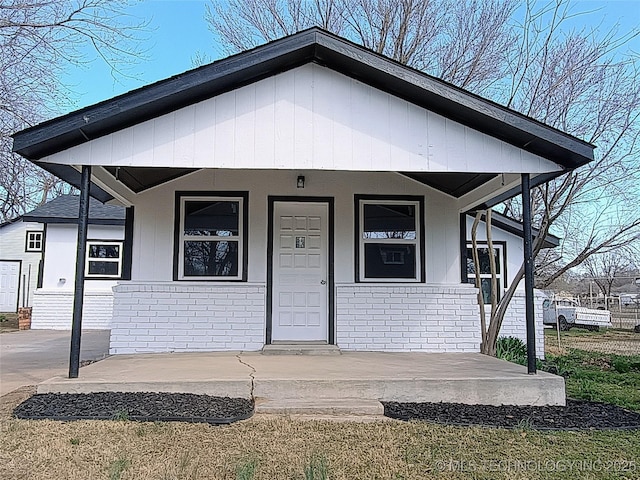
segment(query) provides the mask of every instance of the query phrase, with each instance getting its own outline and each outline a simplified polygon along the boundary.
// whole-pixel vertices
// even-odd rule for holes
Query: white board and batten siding
[[[220,95],[44,158],[44,162],[74,165],[179,167],[186,168],[287,169],[432,172],[543,173],[560,170],[559,165],[319,65],[308,64]]]
[[[137,197],[132,256],[132,278],[141,281],[171,281],[173,274],[173,255],[175,191],[206,191],[215,195],[216,191],[249,191],[248,282],[265,283],[267,275],[267,200],[270,195],[284,196],[333,197],[335,206],[334,233],[336,282],[354,282],[354,195],[372,193],[383,195],[417,195],[425,197],[424,215],[425,219],[426,283],[460,284],[459,249],[459,216],[456,204],[447,195],[424,186],[398,174],[373,172],[280,171],[240,170],[204,170],[144,192]],[[298,173],[306,175],[305,189],[295,188]]]

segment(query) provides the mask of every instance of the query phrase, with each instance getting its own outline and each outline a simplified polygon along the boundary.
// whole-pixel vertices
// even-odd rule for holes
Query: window
[[[25,252],[41,252],[43,248],[43,231],[26,231],[26,237]]]
[[[488,246],[484,243],[478,243],[479,271],[482,292],[485,304],[491,304],[491,284],[490,259]],[[504,244],[499,244],[494,241],[494,255],[496,266],[496,274],[498,289],[496,293],[497,300],[499,301],[503,290],[506,286],[506,278],[504,256]],[[472,244],[467,244],[467,277],[469,283],[475,284],[476,274],[473,258]]]
[[[96,241],[92,240],[87,242],[87,249],[85,269],[85,276],[88,278],[94,277],[105,278],[120,278],[122,274],[122,258],[123,242],[119,241]]]
[[[422,236],[421,231],[421,199],[386,199],[382,200],[360,196],[357,200],[358,216],[358,257],[359,265],[357,274],[360,281],[421,281]]]
[[[212,197],[187,195],[179,197],[179,219],[177,237],[178,248],[177,273],[178,279],[204,280],[209,279],[232,280],[241,280],[245,278],[244,268],[246,227],[244,223],[246,219],[246,196],[226,196]]]

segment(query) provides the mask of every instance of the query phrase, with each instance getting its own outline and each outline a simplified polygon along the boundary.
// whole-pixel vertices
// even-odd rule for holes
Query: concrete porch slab
[[[360,399],[367,401],[432,402],[451,402],[471,404],[565,405],[564,379],[544,372],[528,376],[524,367],[480,354],[457,354],[345,352],[341,355],[314,356],[266,355],[259,353],[188,353],[117,355],[82,368],[78,380],[56,377],[39,384],[37,393],[80,393],[104,391],[141,391],[182,392],[248,398],[254,397],[257,403],[266,402],[273,407],[278,402],[290,409],[296,408],[290,401],[299,400],[302,404],[317,400]]]

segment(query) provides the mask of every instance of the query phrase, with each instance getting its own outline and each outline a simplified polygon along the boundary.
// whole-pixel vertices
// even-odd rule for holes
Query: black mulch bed
[[[499,406],[457,404],[453,403],[411,403],[383,402],[385,416],[402,420],[423,420],[441,424],[464,426],[488,426],[510,428],[526,428],[538,430],[591,430],[640,429],[640,412],[634,412],[609,404],[568,399],[566,407],[556,406],[544,406],[540,407],[503,405]]]
[[[111,419],[143,421],[173,421],[218,424],[226,424],[251,417],[253,413],[253,402],[247,399],[180,393],[140,393],[102,392],[83,394],[44,394],[34,395],[16,407],[13,413],[16,418],[25,419],[80,420],[94,419],[105,420]]]

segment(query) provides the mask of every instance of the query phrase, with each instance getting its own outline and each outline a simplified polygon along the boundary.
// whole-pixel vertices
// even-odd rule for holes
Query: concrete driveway
[[[68,370],[70,350],[70,331],[38,330],[27,330],[0,334],[0,397],[24,385],[34,385],[51,377],[68,375]],[[108,354],[109,344],[109,330],[88,330],[82,332],[81,349],[81,361],[102,359]]]

